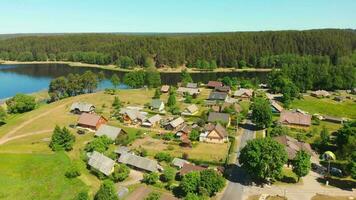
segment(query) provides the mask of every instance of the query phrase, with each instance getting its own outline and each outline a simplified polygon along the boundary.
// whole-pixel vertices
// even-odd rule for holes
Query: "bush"
[[[142,182],[143,182],[149,185],[152,185],[158,182],[159,178],[159,177],[158,173],[154,172],[150,172],[152,173],[144,174]]]
[[[161,194],[157,192],[152,192],[144,199],[147,200],[159,200],[161,196]]]
[[[285,135],[288,135],[289,131],[289,128],[284,126],[278,125],[276,126],[270,131],[269,136],[273,137]]]
[[[30,111],[34,109],[35,109],[36,105],[35,98],[31,96],[23,94],[16,94],[15,96],[11,98],[6,101],[7,107],[8,112],[16,114],[17,113],[22,113]]]
[[[66,171],[65,176],[68,178],[74,178],[80,176],[81,174],[77,166],[74,165],[72,166]]]
[[[123,164],[120,164],[115,166],[114,171],[111,175],[110,178],[112,180],[116,183],[117,182],[119,182],[123,181],[129,176],[130,170],[127,166]]]
[[[199,141],[200,134],[198,130],[194,129],[193,129],[189,135],[189,139],[193,141]]]
[[[176,170],[175,169],[171,167],[167,167],[167,169],[166,167],[162,175],[162,181],[166,182],[170,182],[174,180],[176,174]]]
[[[83,191],[79,193],[78,194],[75,198],[74,200],[89,200],[89,196],[87,192]]]
[[[162,139],[168,141],[175,139],[174,138],[174,133],[170,132],[169,133],[163,134]]]
[[[117,192],[116,191],[113,182],[108,180],[105,180],[96,194],[95,193],[94,200],[118,200]]]
[[[109,145],[113,143],[113,141],[105,135],[102,136],[94,138],[94,140],[90,142],[85,146],[85,150],[88,152],[91,152],[96,151],[102,153],[106,151],[108,149]]]
[[[171,162],[173,160],[172,156],[168,153],[164,152],[160,152],[155,155],[155,159],[156,159],[160,162],[164,161],[169,162]]]

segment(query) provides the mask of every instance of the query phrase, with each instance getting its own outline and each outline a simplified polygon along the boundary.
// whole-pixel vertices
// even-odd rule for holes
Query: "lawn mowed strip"
[[[88,189],[86,185],[82,181],[77,178],[71,179],[66,178],[64,174],[71,164],[71,161],[65,153],[57,153],[53,154],[0,154],[0,169],[1,173],[0,180],[0,199],[15,199],[30,200],[34,199],[61,200],[73,199],[79,192]]]

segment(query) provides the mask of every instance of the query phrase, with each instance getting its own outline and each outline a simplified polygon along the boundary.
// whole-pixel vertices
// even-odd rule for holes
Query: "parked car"
[[[342,174],[342,170],[341,170],[337,168],[332,167],[330,170],[331,175],[340,177],[344,174]]]
[[[77,133],[82,135],[83,134],[87,133],[86,132],[86,131],[82,129],[78,129],[80,130],[77,130]]]

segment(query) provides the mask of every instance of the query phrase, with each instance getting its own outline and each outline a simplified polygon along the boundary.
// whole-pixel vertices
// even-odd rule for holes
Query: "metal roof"
[[[142,157],[129,153],[124,153],[119,157],[118,162],[130,165],[147,171],[154,172],[158,171],[158,162],[155,160],[151,160],[147,158]]]
[[[103,125],[96,131],[95,136],[101,137],[99,136],[105,135],[109,138],[113,140],[115,140],[122,130],[123,129],[107,125]]]
[[[108,176],[109,175],[112,173],[115,163],[115,161],[98,152],[94,151],[90,157],[88,164],[89,165],[95,169],[99,170],[99,171]]]

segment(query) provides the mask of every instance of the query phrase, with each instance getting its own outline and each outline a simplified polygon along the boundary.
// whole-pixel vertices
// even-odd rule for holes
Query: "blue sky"
[[[115,0],[0,0],[0,33],[43,33],[66,32],[210,32],[243,31],[278,30],[328,28],[356,28],[356,0],[243,0]]]

